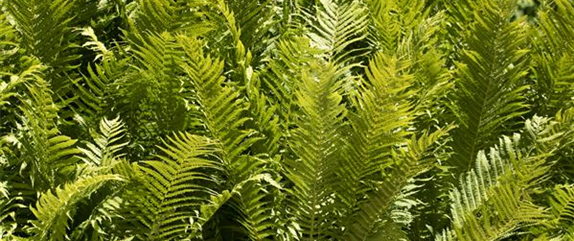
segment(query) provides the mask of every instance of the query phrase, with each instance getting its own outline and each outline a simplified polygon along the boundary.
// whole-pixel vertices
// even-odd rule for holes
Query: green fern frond
[[[456,103],[452,111],[456,116],[459,127],[453,134],[453,149],[456,154],[450,161],[451,165],[457,167],[456,174],[468,170],[473,162],[479,150],[484,149],[495,142],[496,139],[508,129],[516,128],[510,123],[517,117],[525,113],[526,105],[522,93],[528,88],[523,82],[523,78],[526,74],[525,67],[525,56],[528,51],[521,48],[525,36],[520,33],[521,28],[518,22],[508,22],[508,13],[515,7],[508,1],[481,3],[484,12],[475,14],[476,22],[473,26],[473,34],[467,39],[468,49],[463,51],[460,63],[457,64],[458,69],[455,75],[457,79],[455,99]]]
[[[539,21],[541,31],[533,31],[532,42],[537,54],[533,58],[536,64],[534,67],[535,79],[536,98],[532,100],[538,114],[554,115],[557,110],[574,106],[574,71],[573,62],[570,57],[574,52],[574,45],[569,44],[568,39],[574,38],[574,19],[570,15],[574,14],[574,4],[566,1],[554,1],[556,10],[551,10],[541,11]]]
[[[76,210],[76,205],[80,202],[88,198],[107,182],[116,181],[123,181],[118,175],[100,175],[79,179],[72,183],[68,183],[54,190],[54,192],[49,190],[41,195],[35,207],[31,209],[38,220],[31,221],[34,227],[31,231],[36,235],[34,239],[41,240],[67,240],[67,230],[69,227],[68,219],[72,219]]]
[[[72,18],[68,11],[73,7],[74,1],[64,0],[50,0],[46,1],[40,0],[5,0],[3,5],[14,19],[16,27],[22,36],[22,45],[32,54],[37,57],[44,63],[49,66],[56,67],[61,67],[68,64],[66,63],[77,57],[71,55],[64,54],[71,45],[65,39],[71,31],[68,25]]]
[[[282,16],[279,14],[281,2],[280,1],[274,0],[252,1],[228,0],[226,3],[230,10],[235,14],[236,24],[241,30],[241,32],[250,34],[241,34],[240,39],[247,49],[254,53],[254,58],[261,56],[260,53],[264,52],[278,34],[274,31],[278,27],[279,17],[288,18],[288,16]],[[256,59],[253,61],[257,62],[260,60]]]
[[[451,192],[452,230],[437,236],[437,240],[495,240],[513,235],[515,231],[522,227],[538,223],[549,217],[546,210],[534,204],[528,190],[539,183],[547,174],[550,167],[546,162],[549,152],[541,151],[536,151],[536,146],[541,142],[555,143],[561,140],[550,132],[554,124],[547,118],[534,117],[532,120],[528,120],[522,135],[518,133],[511,137],[503,136],[497,146],[491,148],[487,156],[485,151],[480,151],[476,159],[476,167],[465,175],[462,176],[461,186]]]
[[[197,219],[195,210],[199,210],[200,205],[206,204],[210,195],[216,192],[212,189],[219,180],[212,174],[221,169],[221,163],[213,160],[219,150],[216,143],[208,138],[189,134],[180,133],[171,138],[160,149],[166,154],[155,161],[146,161],[139,166],[139,172],[143,179],[143,192],[129,194],[134,205],[132,212],[137,213],[135,217],[144,230],[134,230],[138,238],[149,240],[170,240],[180,238],[193,231],[188,221],[190,218]]]
[[[546,39],[548,39],[547,43],[553,48],[562,52],[569,52],[574,51],[574,45],[569,42],[574,36],[574,16],[573,18],[574,10],[574,3],[567,0],[555,0],[544,4],[549,5],[549,9],[546,11],[541,11],[540,16],[540,25]]]
[[[361,49],[349,48],[354,44],[366,38],[367,34],[368,18],[367,10],[360,2],[356,1],[345,2],[332,0],[321,0],[316,2],[315,9],[310,9],[303,13],[304,18],[310,30],[306,35],[312,42],[312,46],[323,51],[327,61],[340,64],[351,62],[366,52],[365,49]]]
[[[356,204],[357,198],[363,197],[368,190],[363,183],[374,174],[379,172],[381,166],[391,157],[391,150],[396,145],[402,145],[405,141],[405,137],[409,135],[408,129],[414,116],[408,99],[412,93],[409,89],[413,82],[413,76],[404,72],[411,64],[407,61],[401,60],[378,53],[369,63],[369,67],[366,71],[367,77],[357,94],[353,99],[353,105],[358,107],[357,113],[350,113],[349,118],[352,129],[350,138],[346,143],[344,159],[341,164],[345,167],[340,175],[344,179],[341,197],[346,204],[350,206],[349,212],[354,213],[353,208]]]
[[[116,89],[120,86],[121,79],[125,77],[127,72],[129,73],[129,66],[130,58],[116,58],[112,56],[103,56],[101,62],[88,66],[86,70],[87,73],[83,73],[82,77],[73,82],[75,89],[76,99],[68,106],[77,113],[87,119],[88,124],[97,124],[98,119],[102,116],[105,116],[114,105],[114,99],[121,100],[118,96],[125,97]]]
[[[342,102],[341,83],[337,78],[336,68],[331,64],[312,63],[309,70],[303,73],[299,88],[295,94],[297,106],[301,108],[294,120],[295,129],[291,130],[288,145],[294,156],[285,161],[286,175],[295,184],[290,193],[293,199],[290,203],[291,213],[295,218],[302,229],[303,237],[311,239],[323,239],[335,234],[330,222],[334,215],[335,207],[331,200],[335,190],[339,183],[336,173],[339,168],[339,151],[337,146],[342,144],[342,131],[346,110]]]
[[[416,27],[421,24],[422,20],[426,18],[428,12],[424,9],[425,5],[425,1],[417,0],[401,1],[391,0],[387,1],[367,0],[366,4],[369,10],[371,24],[369,25],[370,39],[378,50],[387,54],[394,54],[401,51],[401,46],[406,39],[409,38],[413,31],[416,31]]]
[[[200,7],[204,6],[206,3],[194,0],[190,1],[162,0],[141,0],[137,2],[137,8],[132,18],[129,19],[130,27],[134,29],[128,33],[139,32],[139,34],[148,33],[160,34],[164,32],[168,32],[172,33],[179,32],[185,32],[191,34],[203,34],[211,30],[210,22],[205,20],[202,15],[206,15],[200,11]]]
[[[187,75],[190,86],[194,91],[194,96],[189,100],[193,100],[201,114],[198,121],[203,124],[207,134],[221,143],[221,156],[228,180],[228,185],[232,186],[264,171],[264,160],[244,154],[260,139],[256,131],[243,127],[250,118],[247,114],[249,103],[243,100],[241,92],[235,90],[236,86],[226,83],[223,75],[223,62],[204,55],[198,47],[198,40],[182,37],[179,39],[189,59],[181,65]],[[268,236],[268,230],[274,227],[269,217],[272,209],[263,206],[267,204],[249,201],[261,199],[266,194],[262,186],[250,186],[249,192],[243,192],[240,199],[233,199],[235,206],[244,214],[241,222],[250,236],[262,238]],[[264,232],[258,234],[255,230]]]
[[[574,188],[570,185],[562,185],[555,187],[553,192],[553,196],[550,200],[551,213],[552,213],[553,218],[548,224],[549,229],[555,229],[559,228],[564,230],[568,230],[573,228],[574,222]],[[574,233],[570,233],[571,235]]]
[[[242,156],[244,153],[257,138],[252,137],[255,133],[251,130],[244,130],[243,125],[249,119],[244,115],[249,105],[241,98],[241,92],[234,91],[234,87],[224,82],[223,71],[223,62],[204,55],[202,51],[198,47],[196,40],[182,36],[179,40],[183,46],[187,57],[190,59],[181,65],[187,75],[190,87],[193,88],[195,96],[192,97],[201,113],[200,119],[209,135],[221,142],[223,152],[225,156],[222,157],[224,164],[230,173],[231,183],[238,183],[248,177],[237,175],[239,170],[233,170],[243,165],[238,161],[252,161],[246,159]]]
[[[56,125],[56,121],[58,108],[52,101],[50,87],[42,77],[40,72],[41,66],[33,66],[21,74],[19,78],[24,79],[27,92],[26,95],[21,97],[23,104],[19,106],[22,113],[21,118],[23,127],[19,142],[22,143],[23,149],[22,157],[25,163],[32,167],[32,172],[31,181],[33,186],[38,185],[40,191],[55,187],[57,173],[74,161],[72,156],[79,153],[78,149],[74,148],[76,141],[67,136],[60,135]]]
[[[452,127],[440,129],[432,133],[426,133],[417,139],[414,135],[405,148],[393,153],[392,159],[388,160],[386,164],[387,168],[380,170],[383,174],[383,180],[370,180],[373,188],[366,193],[367,199],[361,202],[358,211],[352,215],[350,225],[344,234],[345,239],[350,240],[369,240],[374,236],[384,234],[381,233],[382,226],[386,224],[382,221],[393,222],[389,219],[391,212],[391,207],[395,201],[398,201],[402,191],[411,183],[413,178],[429,170],[436,163],[435,145],[448,134]]]
[[[261,72],[262,92],[268,95],[272,106],[279,106],[277,111],[283,130],[287,130],[288,124],[292,118],[293,108],[295,100],[294,95],[298,88],[297,81],[301,79],[301,75],[307,63],[314,61],[316,55],[320,54],[321,51],[310,46],[310,40],[304,37],[288,36],[277,41],[277,48],[276,53],[277,57],[269,61],[266,68]]]
[[[103,118],[100,123],[100,133],[94,133],[94,143],[87,143],[86,145],[87,149],[79,148],[86,157],[81,158],[88,164],[102,167],[111,167],[122,155],[116,154],[129,143],[117,143],[124,135],[124,126],[118,116],[117,118],[110,120]]]
[[[184,99],[190,89],[182,81],[183,71],[179,65],[182,61],[184,54],[181,47],[176,41],[174,36],[166,32],[160,34],[148,33],[140,34],[135,31],[130,41],[131,47],[129,52],[133,57],[134,63],[128,63],[129,68],[122,76],[121,72],[116,72],[121,78],[109,85],[110,97],[105,99],[108,104],[121,113],[126,113],[121,117],[125,123],[132,145],[140,147],[148,151],[135,156],[129,158],[146,159],[153,156],[153,147],[158,144],[157,136],[164,136],[174,131],[182,131],[196,128],[190,118],[194,111]],[[116,115],[115,111],[109,115]],[[122,67],[116,71],[122,71]]]
[[[11,25],[8,19],[8,14],[4,13],[5,12],[0,12],[0,67],[0,73],[8,70],[9,69],[4,69],[10,57],[14,56],[17,52],[19,48],[19,40],[16,29]]]

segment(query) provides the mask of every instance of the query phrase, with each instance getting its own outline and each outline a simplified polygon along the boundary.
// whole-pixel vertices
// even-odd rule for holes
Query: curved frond
[[[484,13],[475,13],[476,22],[472,34],[467,41],[468,49],[463,51],[456,75],[457,81],[455,85],[457,90],[454,98],[456,102],[453,111],[457,118],[459,128],[453,132],[453,148],[456,154],[450,159],[450,164],[457,167],[457,173],[468,170],[473,162],[479,150],[484,149],[494,143],[496,139],[508,129],[512,130],[515,118],[525,113],[526,104],[523,97],[523,93],[527,87],[522,81],[526,74],[525,67],[525,55],[528,51],[521,48],[524,40],[524,35],[520,34],[521,29],[518,22],[509,22],[507,18],[509,12],[514,9],[513,1],[503,1],[485,2],[480,6],[484,8]]]
[[[488,155],[485,151],[480,151],[477,156],[475,168],[462,177],[461,186],[451,192],[452,229],[441,236],[437,236],[437,240],[495,240],[513,235],[518,228],[540,222],[549,216],[543,208],[533,204],[533,199],[528,193],[528,189],[539,183],[547,173],[550,167],[546,162],[549,152],[536,152],[537,143],[545,142],[552,143],[561,139],[549,132],[553,125],[548,118],[535,117],[527,122],[522,135],[518,133],[511,137],[505,136],[501,138],[498,145],[490,148]]]
[[[399,201],[402,193],[412,182],[413,178],[429,170],[435,163],[437,158],[435,153],[436,149],[434,146],[443,138],[447,136],[452,127],[440,129],[432,133],[426,133],[417,139],[414,135],[406,147],[401,149],[397,152],[392,152],[392,159],[388,160],[386,164],[387,168],[380,170],[383,174],[383,180],[369,180],[373,188],[366,193],[367,198],[359,204],[358,210],[354,213],[344,236],[346,240],[370,240],[378,235],[384,235],[381,230],[384,230],[385,222],[392,222],[391,215],[391,207],[395,201]]]
[[[367,9],[358,1],[348,1],[348,2],[332,0],[321,0],[313,7],[316,9],[309,9],[307,13],[303,13],[304,18],[310,30],[307,34],[308,38],[312,41],[313,46],[323,51],[327,60],[334,63],[341,64],[345,63],[359,57],[366,52],[365,49],[348,48],[361,40],[365,39],[367,35],[368,17]]]
[[[91,194],[95,192],[104,184],[111,181],[123,181],[118,175],[100,175],[80,179],[72,183],[68,183],[58,188],[53,192],[49,190],[41,195],[35,207],[31,209],[37,219],[31,223],[35,226],[31,231],[36,234],[36,240],[53,240],[58,241],[63,240],[67,240],[67,230],[69,227],[68,219],[72,219],[76,210],[76,205],[80,202],[90,197]]]
[[[337,146],[342,144],[342,131],[346,110],[342,102],[341,82],[336,79],[336,68],[331,64],[312,63],[310,69],[303,73],[299,88],[295,94],[297,106],[301,108],[294,121],[295,128],[291,131],[288,145],[294,156],[285,161],[286,176],[292,181],[294,185],[290,192],[292,196],[290,213],[295,217],[302,230],[303,237],[310,239],[325,239],[333,235],[333,228],[330,222],[334,215],[335,205],[331,202],[334,191],[339,184],[337,173],[339,166],[339,150]]]
[[[350,139],[346,141],[344,157],[341,163],[344,167],[340,175],[343,180],[340,196],[345,204],[349,206],[349,214],[354,213],[358,201],[370,190],[364,182],[371,179],[373,175],[379,172],[381,166],[391,158],[391,151],[395,146],[404,144],[406,137],[410,134],[407,130],[411,123],[414,116],[408,98],[412,93],[409,89],[413,82],[413,76],[405,72],[410,65],[408,61],[401,60],[378,53],[370,62],[367,71],[367,78],[359,88],[353,100],[354,104],[358,108],[357,113],[349,113],[349,118],[352,130]]]
[[[86,145],[87,149],[79,148],[86,157],[82,158],[87,164],[105,168],[110,167],[116,160],[122,156],[117,154],[124,147],[129,143],[118,143],[124,135],[124,126],[118,116],[117,118],[110,120],[103,118],[100,123],[99,130],[100,128],[100,133],[94,133],[94,143],[87,143]]]
[[[56,125],[56,121],[58,108],[52,101],[50,86],[42,77],[40,72],[41,66],[33,66],[18,77],[25,80],[26,91],[26,95],[21,97],[23,104],[19,106],[22,113],[21,118],[23,127],[21,131],[22,135],[18,137],[23,148],[22,153],[22,160],[32,167],[32,185],[41,188],[38,190],[44,190],[55,187],[57,177],[56,173],[74,161],[72,155],[79,154],[79,150],[73,147],[77,141],[67,136],[60,135]]]
[[[134,28],[139,34],[148,33],[160,34],[164,32],[176,32],[183,31],[199,35],[210,30],[210,23],[203,18],[203,13],[199,11],[200,7],[205,5],[205,2],[194,0],[187,1],[167,0],[139,0],[137,3],[137,9],[130,20],[130,27]],[[132,34],[134,31],[130,31]]]
[[[142,192],[135,192],[128,196],[132,198],[134,206],[131,212],[135,212],[135,217],[143,229],[135,231],[138,238],[148,240],[170,240],[184,237],[193,231],[189,219],[197,219],[197,211],[201,205],[206,204],[210,195],[215,194],[214,185],[218,181],[214,175],[221,169],[221,163],[213,159],[219,150],[215,142],[205,137],[181,133],[169,139],[161,149],[165,154],[156,161],[145,161],[139,167],[139,172],[142,176],[142,182],[143,188]]]

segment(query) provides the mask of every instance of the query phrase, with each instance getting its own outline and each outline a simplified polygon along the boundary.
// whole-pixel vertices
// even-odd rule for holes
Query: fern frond
[[[357,212],[353,214],[348,229],[345,233],[345,239],[354,240],[367,240],[375,235],[383,235],[380,230],[384,220],[390,217],[391,205],[398,200],[401,193],[412,181],[414,177],[429,170],[435,163],[436,159],[434,146],[443,138],[444,138],[453,127],[440,129],[432,133],[426,133],[417,139],[414,135],[405,148],[393,153],[392,159],[387,161],[388,168],[381,170],[384,174],[383,180],[371,180],[373,188],[366,193],[367,199],[361,202]],[[390,223],[393,220],[385,220]]]
[[[262,92],[267,94],[270,99],[271,105],[278,105],[277,111],[283,130],[287,130],[288,124],[292,118],[293,108],[295,100],[294,95],[298,87],[297,81],[301,78],[301,74],[304,70],[307,63],[314,61],[316,55],[321,54],[320,50],[310,46],[310,40],[304,37],[288,36],[277,41],[277,48],[276,53],[277,57],[269,61],[266,68],[260,73],[263,88]]]
[[[189,134],[180,133],[171,138],[160,148],[165,154],[156,161],[145,161],[139,168],[139,172],[143,177],[142,183],[144,188],[143,192],[130,195],[135,206],[131,212],[135,212],[135,217],[144,230],[134,230],[138,238],[149,240],[169,240],[183,237],[193,231],[188,221],[190,218],[197,219],[194,210],[199,210],[200,206],[206,203],[210,195],[214,193],[213,187],[218,181],[212,173],[218,172],[221,168],[221,163],[213,160],[219,150],[216,143],[208,138]]]
[[[224,82],[225,78],[222,76],[223,68],[223,62],[217,59],[213,59],[208,56],[204,56],[201,50],[197,48],[197,40],[183,37],[178,40],[183,46],[189,59],[186,63],[181,64],[188,77],[187,80],[195,92],[194,100],[203,116],[199,117],[209,135],[221,142],[224,156],[222,157],[224,164],[230,173],[231,183],[238,183],[246,178],[246,172],[239,172],[238,168],[248,163],[239,163],[239,161],[251,161],[244,159],[243,154],[257,139],[253,137],[255,131],[243,129],[243,125],[248,119],[245,115],[248,106],[246,102],[241,99],[241,92],[234,91],[233,87]]]
[[[76,205],[80,202],[90,197],[90,195],[98,190],[103,185],[108,182],[115,181],[123,181],[118,175],[100,175],[79,179],[72,183],[68,183],[58,188],[53,192],[49,190],[41,195],[35,207],[31,209],[38,220],[31,221],[34,227],[32,230],[38,240],[67,240],[67,229],[69,228],[68,219],[72,219],[76,210]]]
[[[560,109],[574,106],[574,71],[573,62],[570,57],[574,52],[574,45],[569,44],[567,40],[574,37],[574,31],[570,30],[574,27],[574,18],[570,17],[574,12],[574,4],[566,1],[555,1],[555,9],[545,11],[541,11],[539,23],[542,31],[534,31],[532,36],[533,48],[536,50],[533,58],[536,64],[534,67],[535,79],[535,84],[534,86],[536,97],[532,102],[535,107],[538,114],[553,115]]]
[[[476,159],[476,167],[463,176],[460,188],[451,191],[451,208],[453,221],[452,230],[445,236],[436,240],[462,240],[494,240],[513,235],[518,228],[538,223],[549,217],[544,209],[534,204],[532,197],[528,194],[528,190],[539,183],[548,172],[549,166],[545,163],[549,153],[544,151],[536,152],[536,146],[541,142],[553,143],[561,140],[549,131],[553,125],[547,118],[534,117],[532,120],[528,120],[522,135],[518,133],[511,137],[503,136],[497,146],[491,148],[487,156],[485,151],[480,151]]]
[[[129,65],[131,58],[118,58],[111,56],[103,56],[101,62],[88,66],[85,73],[82,73],[82,77],[73,82],[75,89],[76,98],[69,106],[76,113],[87,119],[87,124],[97,124],[100,117],[105,116],[114,105],[114,102],[123,100],[122,98],[129,97],[122,94],[118,87],[120,87],[121,79],[125,77],[130,72]]]
[[[574,221],[574,188],[570,185],[560,185],[555,187],[553,192],[553,196],[550,200],[550,204],[552,216],[553,216],[551,220],[548,224],[549,228],[554,229],[558,228],[567,230],[572,229],[572,225]]]
[[[194,0],[190,1],[162,0],[141,0],[137,2],[137,9],[135,12],[134,17],[129,19],[130,27],[135,29],[129,33],[139,32],[139,34],[148,33],[160,34],[164,32],[168,32],[172,33],[181,31],[200,35],[208,32],[211,28],[211,23],[203,18],[204,13],[198,10],[206,4],[201,1]]]
[[[251,1],[227,0],[226,3],[230,10],[235,13],[236,25],[240,28],[241,32],[250,34],[241,34],[240,39],[247,49],[254,53],[252,57],[256,58],[261,57],[260,53],[262,53],[271,44],[275,36],[279,34],[274,31],[278,26],[279,18],[287,18],[290,16],[280,16],[280,1],[274,0]],[[253,60],[257,63],[259,59]]]
[[[249,107],[249,103],[243,100],[240,92],[235,90],[233,85],[226,83],[223,75],[223,62],[217,59],[213,59],[209,56],[204,56],[201,49],[197,48],[198,40],[182,37],[178,40],[183,46],[189,60],[181,65],[187,75],[190,86],[194,91],[193,100],[202,114],[197,118],[203,124],[207,134],[220,142],[222,151],[221,156],[228,180],[228,185],[232,186],[263,172],[263,160],[245,154],[260,138],[254,130],[244,127],[246,122],[250,119],[246,112]],[[271,209],[263,206],[268,204],[249,201],[258,200],[267,195],[262,186],[254,187],[250,185],[249,192],[243,192],[240,199],[233,199],[235,205],[244,215],[242,223],[251,237],[263,238],[269,235],[268,230],[274,227],[270,220]],[[256,230],[263,232],[258,234]]]
[[[133,145],[141,146],[149,152],[137,157],[142,159],[151,158],[153,147],[158,144],[156,136],[164,136],[174,131],[183,131],[197,126],[188,126],[194,123],[188,119],[194,112],[184,98],[190,89],[180,80],[183,72],[179,65],[182,61],[184,53],[173,35],[165,32],[161,34],[148,33],[140,34],[135,32],[131,39],[132,55],[136,62],[130,66],[133,71],[128,71],[121,79],[110,86],[114,97],[109,101],[114,101],[113,105],[123,113],[122,117],[126,124],[129,135]]]
[[[350,113],[349,118],[352,129],[350,138],[345,144],[345,153],[342,164],[343,166],[341,176],[344,180],[340,195],[343,200],[349,207],[350,214],[354,213],[354,209],[358,198],[363,197],[368,190],[363,183],[368,180],[374,174],[379,172],[382,165],[389,159],[394,146],[404,144],[405,137],[410,134],[407,130],[414,116],[408,98],[412,93],[409,89],[413,82],[413,76],[404,72],[411,64],[407,61],[401,60],[378,53],[370,62],[367,71],[367,78],[353,99],[353,105],[358,107],[357,113]]]
[[[23,103],[19,106],[22,113],[21,118],[23,126],[22,135],[19,140],[23,147],[22,157],[25,163],[32,167],[32,175],[31,179],[33,186],[38,185],[40,191],[55,187],[56,181],[56,173],[74,161],[72,155],[79,154],[79,150],[74,147],[76,141],[67,136],[60,135],[56,125],[56,121],[58,108],[53,102],[51,96],[50,86],[42,77],[40,72],[41,66],[33,66],[19,76],[27,81],[24,84],[27,90],[26,96],[21,97]]]
[[[566,0],[556,0],[545,4],[547,4],[553,7],[548,11],[541,11],[540,16],[540,24],[544,37],[548,39],[547,45],[548,43],[552,48],[561,52],[570,52],[574,51],[574,45],[569,42],[574,36],[574,16],[573,18],[574,10],[574,3]]]
[[[79,148],[86,157],[81,158],[88,164],[102,167],[110,167],[116,160],[122,156],[117,154],[124,147],[129,143],[117,143],[124,135],[124,126],[118,116],[117,118],[110,120],[103,118],[100,123],[99,130],[100,128],[100,133],[94,134],[94,143],[87,143],[86,145],[87,149]]]
[[[341,89],[341,82],[337,80],[337,69],[331,64],[312,63],[309,70],[303,73],[299,88],[295,94],[297,106],[301,109],[294,121],[295,129],[291,131],[288,145],[294,156],[286,160],[286,176],[293,182],[294,186],[290,192],[292,196],[291,213],[296,219],[302,230],[303,237],[311,239],[324,239],[332,235],[333,230],[330,221],[333,217],[334,205],[331,200],[335,190],[339,182],[336,174],[339,168],[337,145],[342,144],[342,131],[346,110],[342,102]]]
[[[68,25],[72,18],[69,14],[69,11],[75,2],[67,0],[50,0],[46,1],[40,0],[5,0],[3,5],[14,19],[16,27],[22,36],[22,45],[32,54],[37,57],[48,66],[57,67],[65,66],[67,62],[75,58],[74,56],[64,54],[70,46],[65,37],[72,31]]]
[[[17,35],[16,29],[10,24],[8,18],[8,14],[4,13],[5,12],[0,12],[0,67],[0,72],[9,71],[3,67],[9,64],[5,61],[8,61],[10,57],[15,55],[19,48],[19,39]]]
[[[353,59],[358,58],[367,51],[360,49],[348,48],[352,45],[366,38],[367,34],[368,16],[367,10],[359,1],[352,1],[346,2],[331,0],[319,0],[313,10],[309,9],[309,13],[304,13],[304,18],[310,30],[307,36],[312,42],[313,46],[323,51],[327,61],[340,64],[348,62],[354,62]]]
[[[428,14],[425,10],[425,1],[417,0],[401,1],[391,0],[387,1],[367,0],[366,4],[369,10],[371,24],[369,25],[370,39],[378,50],[386,54],[394,54],[401,50],[400,46],[405,41]]]
[[[473,27],[473,33],[467,41],[468,49],[463,52],[455,77],[457,78],[455,99],[456,103],[453,109],[460,127],[453,133],[453,149],[456,154],[450,159],[450,164],[457,167],[456,173],[468,170],[475,159],[478,150],[484,149],[494,142],[502,134],[508,129],[514,128],[511,121],[524,113],[526,105],[522,94],[527,87],[522,80],[526,73],[524,69],[526,50],[522,49],[521,45],[525,39],[518,22],[509,22],[507,18],[509,12],[514,9],[514,5],[507,1],[499,1],[495,2],[485,2],[480,6],[485,9],[483,13],[475,13],[476,22]]]

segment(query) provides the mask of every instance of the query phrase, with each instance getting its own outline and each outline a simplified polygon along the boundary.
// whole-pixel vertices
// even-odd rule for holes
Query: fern
[[[331,201],[338,182],[337,176],[338,164],[338,151],[336,146],[341,144],[340,134],[344,124],[343,120],[346,114],[346,109],[342,104],[341,83],[336,80],[336,68],[331,64],[314,63],[313,69],[303,73],[299,90],[295,93],[297,104],[301,109],[294,121],[296,127],[291,133],[288,142],[289,147],[295,156],[287,160],[286,167],[286,175],[294,184],[291,193],[293,199],[291,203],[292,213],[303,230],[302,236],[309,239],[325,239],[333,235],[330,220],[334,217],[335,206]]]
[[[407,88],[412,84],[413,76],[405,73],[405,69],[409,67],[409,62],[400,60],[379,53],[371,60],[367,73],[368,78],[360,89],[354,99],[354,105],[361,108],[355,113],[349,113],[349,117],[352,128],[351,137],[345,144],[346,149],[341,164],[347,168],[342,168],[341,176],[345,181],[341,184],[345,187],[340,194],[344,203],[348,205],[349,214],[354,214],[357,203],[370,189],[366,187],[365,182],[370,180],[391,157],[391,151],[395,145],[404,145],[405,137],[410,134],[406,130],[411,123],[413,116],[408,99],[410,92]]]
[[[534,68],[535,78],[535,83],[534,87],[539,95],[534,99],[533,103],[538,113],[542,114],[553,115],[559,109],[571,107],[574,94],[572,91],[574,80],[574,69],[569,57],[574,51],[574,46],[569,45],[565,40],[574,37],[574,34],[568,26],[572,25],[574,19],[568,19],[568,13],[574,13],[574,5],[565,1],[556,1],[557,11],[542,11],[540,19],[541,27],[542,31],[533,32],[532,37],[532,41],[539,54],[534,55],[535,64]]]
[[[94,139],[95,145],[91,143],[86,144],[87,149],[79,148],[86,157],[82,158],[86,164],[102,167],[111,167],[122,156],[117,153],[129,143],[117,143],[124,135],[123,125],[118,116],[116,119],[109,120],[105,118],[100,121],[100,130],[101,134],[95,134]]]
[[[370,39],[378,50],[387,54],[393,54],[397,52],[404,51],[401,47],[406,38],[410,38],[411,33],[416,30],[417,25],[421,24],[423,19],[427,18],[428,12],[424,9],[425,5],[424,1],[419,0],[403,1],[382,1],[370,0],[366,2],[370,12]]]
[[[335,63],[339,63],[354,62],[353,59],[358,57],[365,51],[361,49],[349,49],[351,45],[365,38],[367,29],[367,10],[359,2],[353,1],[346,3],[330,0],[322,0],[317,2],[315,9],[309,9],[303,13],[304,18],[310,30],[306,36],[312,41],[313,47],[324,51],[326,60]]]
[[[521,44],[524,39],[520,32],[520,26],[517,22],[509,23],[506,18],[507,14],[513,6],[509,1],[488,2],[481,5],[486,11],[482,14],[476,13],[475,17],[478,21],[474,24],[473,35],[467,41],[469,49],[463,51],[456,75],[457,81],[456,85],[457,89],[453,111],[460,127],[453,134],[455,156],[450,160],[450,164],[458,168],[458,173],[467,170],[475,158],[478,151],[485,148],[508,128],[514,128],[508,122],[525,113],[526,105],[521,94],[528,87],[520,80],[527,74],[524,70],[526,50],[521,49]]]
[[[433,145],[446,135],[451,128],[447,128],[438,130],[432,133],[426,133],[417,139],[414,135],[406,148],[397,153],[393,152],[393,158],[387,164],[389,174],[385,175],[383,180],[371,180],[373,189],[366,193],[367,199],[359,204],[359,208],[357,212],[352,215],[349,229],[345,233],[345,239],[367,240],[384,234],[384,228],[391,224],[385,224],[385,222],[391,222],[391,208],[394,203],[401,200],[401,196],[408,190],[413,178],[429,170],[435,163],[437,157]]]
[[[442,236],[437,236],[437,240],[453,240],[456,236],[458,240],[494,240],[510,236],[520,227],[538,222],[548,217],[543,208],[533,204],[533,199],[528,193],[528,189],[539,183],[548,172],[549,167],[545,162],[549,152],[537,153],[536,148],[537,142],[555,142],[560,140],[555,136],[548,135],[548,130],[553,127],[547,118],[536,117],[527,121],[523,135],[517,134],[511,137],[502,137],[498,145],[490,149],[488,157],[484,151],[480,151],[476,159],[476,167],[464,176],[459,189],[454,189],[451,193],[452,202],[451,207],[453,222],[452,231],[445,232]]]
[[[69,59],[63,58],[61,53],[69,47],[63,38],[70,30],[67,25],[71,19],[67,13],[73,5],[72,1],[63,0],[45,1],[35,1],[9,0],[2,3],[17,23],[16,27],[22,35],[23,39],[23,44],[27,49],[31,53],[50,66],[57,66],[58,62]]]
[[[75,160],[71,156],[80,152],[73,147],[77,141],[67,136],[60,135],[55,122],[57,115],[57,107],[52,101],[49,86],[41,76],[41,66],[33,66],[21,74],[19,78],[27,80],[24,84],[27,90],[26,96],[22,98],[23,103],[20,107],[22,124],[23,128],[19,137],[22,148],[22,159],[25,165],[30,165],[32,169],[31,178],[32,186],[37,186],[40,190],[44,190],[55,187],[56,181],[56,173],[60,171]]]
[[[31,209],[38,220],[32,221],[34,227],[32,231],[36,236],[36,240],[67,240],[67,228],[69,228],[68,219],[71,219],[76,211],[77,204],[85,199],[90,197],[90,195],[98,190],[104,184],[111,181],[123,181],[118,175],[100,175],[80,179],[72,183],[68,183],[62,187],[55,189],[55,192],[48,191],[40,196],[35,208]]]
[[[201,113],[199,120],[205,127],[209,135],[221,142],[222,153],[221,158],[226,171],[229,185],[233,186],[263,172],[263,160],[244,154],[259,138],[254,130],[244,128],[243,125],[249,120],[245,113],[249,107],[247,103],[242,100],[239,92],[234,92],[232,86],[226,85],[222,75],[223,63],[216,59],[212,59],[208,56],[204,56],[202,52],[197,50],[197,40],[186,38],[179,38],[190,61],[182,64],[182,67],[188,75],[191,87],[195,90],[194,100]],[[252,237],[264,238],[270,234],[253,233],[255,229],[264,232],[273,226],[269,217],[270,209],[265,203],[249,202],[234,200],[240,202],[232,205],[239,208],[244,213],[246,220],[241,221]],[[264,195],[261,187],[248,186],[247,191],[242,193],[242,197],[247,197],[247,200],[260,200]]]
[[[206,32],[211,28],[209,22],[200,23],[203,14],[199,10],[200,7],[206,4],[199,1],[188,1],[160,0],[146,1],[142,0],[137,2],[137,10],[129,20],[130,27],[135,29],[137,33],[142,34],[148,32],[156,34],[160,34],[163,32],[195,31],[202,32]]]
[[[215,194],[211,188],[218,180],[209,173],[221,169],[221,164],[211,159],[219,151],[216,147],[216,143],[208,138],[181,133],[169,139],[162,149],[166,156],[159,156],[159,161],[146,161],[139,166],[139,173],[143,176],[142,184],[144,189],[143,193],[134,193],[129,196],[132,200],[134,206],[132,211],[138,214],[134,217],[141,225],[143,230],[134,230],[137,238],[149,240],[168,240],[183,236],[192,231],[188,219],[197,219],[194,209],[198,210],[201,205],[207,203],[210,194]]]

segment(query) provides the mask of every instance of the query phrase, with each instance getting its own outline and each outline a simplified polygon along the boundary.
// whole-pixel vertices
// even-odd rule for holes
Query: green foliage
[[[567,0],[541,1],[503,0],[481,1],[413,0],[215,0],[0,0],[0,240],[383,240],[573,240],[574,166],[574,2]]]
[[[452,111],[456,117],[459,127],[453,134],[454,141],[453,146],[455,154],[451,160],[451,164],[459,169],[459,172],[468,170],[478,151],[487,147],[500,135],[515,128],[516,118],[525,113],[526,104],[523,99],[523,95],[528,86],[524,84],[524,78],[527,72],[525,68],[527,64],[525,55],[529,51],[522,48],[524,39],[520,22],[508,22],[507,15],[515,7],[508,1],[482,3],[480,7],[485,10],[480,14],[476,12],[474,16],[476,20],[473,24],[472,34],[465,40],[468,47],[463,50],[460,62],[456,64],[458,68],[455,75],[457,91],[454,98],[456,103]]]
[[[35,227],[30,230],[35,234],[34,239],[41,240],[66,240],[68,224],[68,217],[72,217],[76,211],[76,207],[77,203],[87,198],[104,184],[111,181],[122,181],[121,177],[114,175],[99,175],[80,179],[72,183],[68,183],[60,188],[56,188],[54,192],[50,191],[42,194],[37,202],[36,207],[31,209],[37,219],[31,223]]]

